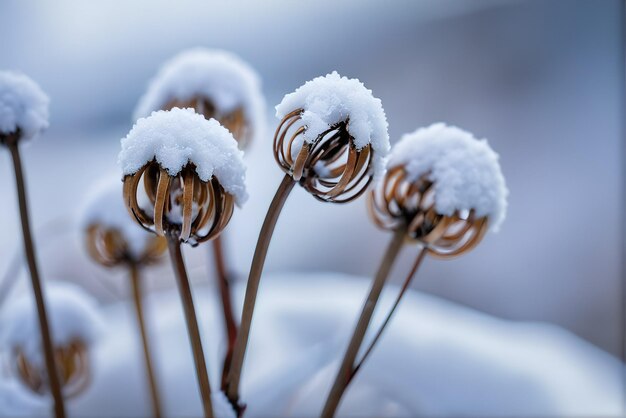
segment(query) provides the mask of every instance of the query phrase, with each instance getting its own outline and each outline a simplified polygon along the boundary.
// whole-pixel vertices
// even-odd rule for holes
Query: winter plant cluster
[[[249,65],[230,53],[199,48],[183,52],[166,63],[150,83],[135,112],[136,123],[122,140],[118,159],[122,182],[104,180],[84,204],[82,225],[87,253],[103,267],[125,267],[136,313],[137,333],[143,348],[146,381],[155,418],[163,415],[160,384],[155,374],[143,306],[143,270],[169,253],[184,312],[189,344],[194,359],[196,379],[205,417],[243,416],[250,406],[240,396],[240,385],[260,281],[274,228],[286,200],[296,183],[321,202],[344,203],[364,196],[375,224],[390,231],[392,237],[376,272],[320,416],[333,417],[347,389],[378,341],[426,254],[445,259],[462,254],[476,246],[488,230],[498,230],[505,216],[508,194],[496,155],[487,142],[457,127],[439,123],[405,134],[394,147],[390,147],[387,119],[381,102],[362,82],[332,73],[315,78],[285,96],[275,109],[279,121],[272,143],[274,157],[284,176],[268,209],[249,270],[242,312],[236,311],[231,298],[229,269],[220,239],[238,208],[247,202],[245,146],[253,140],[271,145],[262,136],[265,117],[259,77]],[[43,287],[36,260],[20,156],[20,144],[39,135],[48,125],[48,98],[33,80],[18,73],[0,72],[0,144],[10,152],[14,166],[26,258],[32,283],[32,294],[11,301],[3,311],[0,347],[8,356],[13,379],[39,395],[52,397],[55,417],[65,417],[64,400],[78,395],[89,385],[90,351],[98,341],[100,322],[96,302],[75,286]],[[215,267],[227,348],[221,366],[221,381],[209,381],[203,345],[217,343],[201,339],[195,306],[181,245],[206,245],[216,254]],[[363,342],[375,308],[397,254],[404,245],[419,245],[420,251],[394,304],[366,347]]]

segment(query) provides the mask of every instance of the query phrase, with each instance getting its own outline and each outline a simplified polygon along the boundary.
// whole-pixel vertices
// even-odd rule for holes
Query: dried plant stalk
[[[36,260],[35,250],[30,227],[25,186],[20,155],[18,147],[19,137],[19,132],[0,138],[0,139],[9,149],[13,161],[21,220],[24,248],[30,275],[37,310],[45,361],[50,389],[54,402],[54,411],[57,418],[65,418],[65,407],[55,359],[51,333],[49,325],[44,296]]]
[[[132,290],[136,316],[142,343],[146,373],[149,385],[149,390],[152,403],[152,410],[154,418],[160,418],[162,415],[162,411],[158,387],[155,373],[153,363],[149,340],[145,324],[145,320],[142,297],[143,293],[141,287],[141,280],[138,266],[132,263],[129,267]]]

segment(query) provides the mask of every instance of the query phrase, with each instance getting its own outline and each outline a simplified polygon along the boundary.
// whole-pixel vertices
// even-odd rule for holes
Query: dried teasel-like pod
[[[383,229],[394,230],[405,227],[407,237],[424,245],[429,253],[437,257],[450,257],[460,255],[472,249],[480,242],[488,228],[497,229],[505,214],[507,190],[498,162],[498,156],[491,149],[485,140],[478,140],[465,131],[439,123],[404,136],[391,153],[388,172],[370,196],[370,212],[376,224]]]
[[[273,155],[283,171],[291,176],[318,200],[339,203],[349,202],[357,198],[366,190],[374,175],[378,175],[383,171],[383,160],[389,149],[386,118],[379,99],[374,98],[359,80],[345,78],[334,72],[324,77],[319,77],[306,83],[293,93],[287,95],[277,107],[277,115],[281,120],[274,137]]]
[[[54,336],[53,349],[56,368],[64,397],[69,398],[79,395],[88,387],[92,377],[92,370],[90,358],[90,350],[97,341],[104,326],[96,306],[96,301],[77,286],[69,283],[54,282],[48,285],[47,291],[49,312]],[[41,341],[36,328],[35,314],[32,309],[32,299],[24,293],[11,300],[3,314],[2,322],[7,325],[0,330],[0,342],[8,348],[10,369],[15,377],[34,393],[43,394],[50,393],[51,389],[41,351]]]
[[[142,226],[160,236],[176,235],[181,241],[194,245],[217,236],[230,221],[235,203],[240,203],[246,198],[244,180],[245,170],[242,159],[232,135],[215,120],[207,120],[190,109],[175,108],[170,111],[159,111],[144,119],[140,119],[122,142],[122,150],[119,158],[124,170],[124,201],[132,217]]]
[[[437,257],[448,257],[457,256],[474,248],[481,240],[487,230],[488,222],[487,216],[477,217],[474,210],[465,211],[455,210],[452,215],[442,215],[436,211],[434,196],[435,192],[433,183],[427,174],[421,176],[415,181],[408,181],[406,170],[402,167],[394,167],[387,172],[379,187],[371,192],[368,206],[373,220],[381,229],[395,230],[401,227],[406,229],[407,237],[424,245],[430,254]]]
[[[62,346],[56,346],[54,351],[58,374],[63,391],[64,397],[69,398],[75,397],[81,393],[88,387],[91,380],[91,374],[86,344],[79,340],[75,339]],[[15,374],[21,382],[33,392],[43,395],[50,392],[48,382],[46,369],[29,360],[29,359],[18,346],[13,353],[13,358],[12,362]]]
[[[135,118],[147,117],[155,110],[169,110],[173,108],[192,108],[198,113],[217,120],[232,133],[240,149],[244,149],[252,140],[263,136],[265,129],[265,100],[262,93],[260,77],[250,65],[231,52],[216,49],[200,48],[192,48],[179,53],[163,64],[159,71],[151,81],[145,93],[140,100],[135,111]]]

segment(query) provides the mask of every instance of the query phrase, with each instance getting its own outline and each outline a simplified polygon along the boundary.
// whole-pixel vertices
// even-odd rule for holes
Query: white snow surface
[[[121,233],[128,245],[128,248],[134,257],[140,258],[150,241],[155,238],[153,234],[143,229],[129,213],[124,203],[123,194],[123,184],[119,178],[107,177],[95,183],[93,188],[86,197],[79,214],[81,232],[84,236],[88,227],[92,225],[97,224],[109,229],[114,229]]]
[[[502,320],[410,289],[375,350],[350,387],[340,407],[338,416],[433,417],[468,416],[484,417],[521,416],[530,418],[552,416],[623,416],[623,381],[624,365],[618,360],[561,328],[545,324]],[[264,277],[263,290],[259,295],[242,381],[242,400],[247,403],[246,417],[283,416],[318,416],[368,289],[369,280],[333,273],[285,273]],[[98,417],[104,414],[111,417],[150,416],[150,403],[141,356],[141,345],[132,316],[132,301],[123,301],[104,307],[103,313],[107,318],[107,334],[93,353],[98,372],[87,392],[67,403],[72,416]],[[183,317],[176,289],[146,295],[145,307],[166,416],[200,416],[202,409]],[[217,289],[195,282],[194,295],[211,382],[219,382],[220,364],[225,347]],[[399,288],[390,285],[383,294],[372,323],[380,325],[384,308],[390,306]],[[238,310],[241,306],[246,282],[237,282],[233,289]],[[191,277],[206,277],[206,269],[190,270]]]
[[[211,395],[213,410],[215,418],[236,418],[236,414],[225,394],[221,390],[216,392],[212,392]]]
[[[57,281],[52,282],[48,281],[44,287],[44,293],[49,323],[55,347],[67,344],[73,340],[78,339],[89,346],[95,343],[101,333],[105,329],[95,299],[76,285],[65,282]],[[26,357],[35,365],[42,366],[44,361],[41,345],[40,331],[36,307],[30,288],[26,288],[22,293],[7,301],[0,315],[0,347],[10,349],[14,347],[20,347]]]
[[[42,90],[39,85],[30,78],[20,73],[9,71],[0,71],[0,133],[5,134],[14,133],[19,127],[22,139],[31,139],[49,127],[48,119],[49,117],[49,98]]]
[[[0,378],[0,416],[13,418],[20,417],[28,418],[44,416],[48,413],[51,407],[50,401],[46,398],[35,394],[29,391],[15,379],[6,378]]]
[[[301,117],[306,129],[303,135],[305,142],[312,143],[321,134],[337,123],[348,120],[348,130],[354,140],[354,144],[357,149],[361,149],[370,143],[374,152],[374,177],[378,178],[385,172],[384,162],[390,148],[387,119],[380,99],[374,97],[371,90],[367,89],[361,81],[341,76],[334,71],[326,76],[321,76],[307,82],[293,92],[286,95],[276,107],[276,117],[281,119],[289,113],[297,109],[303,109]]]
[[[391,151],[388,163],[388,169],[403,165],[407,173],[407,181],[414,181],[424,174],[434,183],[435,197],[435,208],[440,214],[451,215],[457,210],[461,211],[473,209],[478,217],[487,216],[491,231],[498,230],[506,215],[508,190],[499,163],[499,156],[491,148],[486,139],[477,139],[470,133],[454,126],[449,126],[443,123],[436,123],[404,135]]]
[[[220,113],[228,113],[238,108],[242,107],[256,137],[262,136],[265,129],[265,101],[261,88],[261,80],[258,74],[251,66],[236,55],[224,50],[197,47],[182,52],[165,62],[157,74],[151,81],[146,92],[140,100],[134,112],[135,119],[148,116],[154,111],[162,109],[167,103],[174,99],[182,101],[191,99],[199,95],[208,98]]]
[[[200,179],[206,182],[215,176],[226,191],[235,197],[236,204],[240,206],[247,200],[245,180],[246,167],[243,158],[243,151],[239,150],[236,142],[231,133],[214,119],[207,120],[192,109],[173,108],[169,111],[155,111],[149,116],[138,120],[125,138],[121,140],[121,150],[117,159],[125,176],[136,172],[143,166],[154,159],[172,176],[176,175],[189,163],[193,163]]]

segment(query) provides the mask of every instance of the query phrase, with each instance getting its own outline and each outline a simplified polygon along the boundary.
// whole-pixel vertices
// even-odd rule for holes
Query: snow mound
[[[404,166],[407,173],[407,180],[414,181],[424,174],[434,183],[436,211],[444,215],[452,215],[456,210],[460,211],[474,209],[477,216],[488,216],[491,231],[497,231],[506,216],[508,190],[498,161],[500,157],[490,147],[486,139],[477,139],[470,133],[454,126],[449,126],[443,123],[436,123],[404,135],[391,151],[388,168]]]
[[[347,129],[354,140],[354,144],[357,149],[361,149],[370,143],[374,151],[374,176],[379,177],[384,171],[384,160],[390,150],[387,119],[380,99],[374,97],[371,90],[367,89],[358,79],[349,79],[340,75],[335,71],[325,76],[321,76],[307,82],[292,93],[285,95],[281,103],[276,106],[276,115],[280,120],[295,109],[303,109],[301,116],[306,129],[303,135],[306,142],[311,143],[315,141],[317,137],[332,126],[343,121],[349,121]]]
[[[176,175],[189,163],[193,163],[200,179],[206,182],[215,176],[226,191],[234,196],[237,205],[241,206],[247,199],[245,180],[246,167],[243,161],[243,151],[238,149],[237,143],[230,132],[213,119],[207,120],[192,109],[183,109],[175,108],[169,111],[155,111],[149,117],[139,119],[125,138],[121,140],[121,151],[118,157],[124,175],[134,174],[143,166],[154,159],[172,176]]]
[[[95,184],[96,185],[87,196],[83,205],[80,211],[80,227],[83,232],[92,225],[97,224],[109,229],[114,229],[121,233],[128,245],[128,248],[134,257],[139,258],[145,251],[147,245],[150,240],[154,239],[154,235],[144,230],[129,214],[124,203],[122,191],[122,183],[117,179],[106,178]]]
[[[74,284],[56,282],[48,283],[45,289],[48,318],[55,346],[64,346],[77,338],[86,345],[93,345],[104,328],[104,324],[99,314],[96,301],[93,297]],[[9,301],[0,315],[2,326],[0,330],[0,344],[8,348],[19,347],[30,361],[37,366],[43,366],[44,362],[37,311],[31,292],[24,292]]]
[[[146,92],[137,105],[134,115],[135,119],[148,116],[154,111],[162,109],[167,103],[173,100],[187,101],[198,95],[207,97],[220,113],[228,113],[241,107],[256,136],[260,135],[264,131],[265,119],[265,102],[261,89],[261,82],[258,74],[250,65],[234,54],[221,50],[198,47],[183,51],[166,62],[151,81]]]
[[[48,122],[49,113],[48,109],[49,103],[49,98],[33,80],[22,74],[9,71],[0,71],[0,134],[9,134],[14,132],[19,128],[21,132],[21,138],[26,139],[31,139],[50,126]]]
[[[214,414],[216,418],[236,418],[236,414],[226,396],[223,392],[219,391],[219,392],[211,392],[211,398],[213,406]]]

